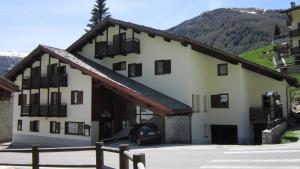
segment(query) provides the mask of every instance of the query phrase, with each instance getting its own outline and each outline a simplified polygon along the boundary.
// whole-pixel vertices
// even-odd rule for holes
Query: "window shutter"
[[[18,96],[18,105],[23,105],[23,96],[24,95],[20,94]]]
[[[53,121],[50,121],[50,133],[53,133]]]
[[[83,91],[78,91],[77,97],[78,97],[77,101],[78,99],[78,104],[83,104]]]
[[[113,66],[113,71],[116,71],[117,69],[117,63],[114,63]]]
[[[33,121],[30,121],[30,131],[33,131]]]
[[[159,74],[158,73],[158,62],[160,62],[156,60],[155,63],[155,75]]]
[[[164,73],[171,73],[171,60],[167,60],[165,61],[164,62]]]
[[[60,122],[56,122],[55,125],[55,131],[56,133],[60,133]]]
[[[213,108],[217,108],[219,105],[219,99],[220,101],[219,95],[211,95],[211,107]]]
[[[142,76],[142,64],[140,63],[141,64],[136,64],[136,76]]]
[[[71,104],[75,104],[74,100],[75,100],[74,96],[75,96],[74,92],[75,94],[75,91],[71,91]]]

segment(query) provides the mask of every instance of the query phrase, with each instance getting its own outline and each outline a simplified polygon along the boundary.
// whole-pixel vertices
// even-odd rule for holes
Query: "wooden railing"
[[[129,161],[132,161],[133,167],[135,169],[145,169],[145,153],[133,154],[129,151],[129,145],[127,144],[120,145],[119,148],[113,148],[104,146],[103,142],[97,142],[96,146],[84,147],[77,147],[55,148],[39,148],[36,144],[30,149],[8,149],[0,150],[0,153],[32,153],[32,164],[22,164],[4,163],[0,163],[0,166],[23,166],[32,167],[32,169],[39,169],[39,167],[72,168],[89,168],[94,167],[97,169],[105,169],[104,162],[104,152],[109,152],[119,154],[119,169],[129,169]],[[96,150],[96,165],[90,164],[71,165],[61,164],[44,164],[40,162],[39,154],[49,152],[59,152],[82,151],[87,151],[90,150]]]

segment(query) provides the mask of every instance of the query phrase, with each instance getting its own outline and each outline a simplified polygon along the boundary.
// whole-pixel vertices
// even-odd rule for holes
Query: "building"
[[[290,50],[289,54],[293,61],[292,65],[288,66],[287,71],[287,73],[300,73],[300,6],[296,5],[296,3],[295,2],[291,2],[291,8],[284,10],[281,11],[282,14],[286,14],[288,17],[287,25],[289,29],[289,46]]]
[[[287,92],[289,86],[299,86],[298,81],[290,76],[271,70],[231,54],[227,53],[190,39],[140,25],[113,19],[106,19],[84,35],[65,50],[40,45],[5,76],[23,87],[21,91],[14,94],[13,143],[60,145],[89,145],[103,139],[124,136],[132,124],[143,122],[151,122],[157,124],[161,131],[165,142],[170,143],[201,143],[248,144],[259,138],[259,132],[275,119],[286,117],[290,107]],[[276,93],[276,101],[281,111],[280,115],[274,115],[273,111],[260,111],[266,107],[262,96],[268,92]]]
[[[11,97],[12,93],[19,91],[18,90],[18,86],[17,86],[8,80],[1,77],[0,78],[0,142],[5,141],[11,140],[12,136],[12,127],[13,113],[12,108],[13,110],[13,103]]]

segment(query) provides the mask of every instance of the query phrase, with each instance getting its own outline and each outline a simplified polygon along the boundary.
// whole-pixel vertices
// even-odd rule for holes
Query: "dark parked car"
[[[131,142],[135,142],[139,145],[141,145],[144,143],[151,143],[160,142],[161,140],[161,134],[158,128],[155,124],[150,123],[146,123],[144,124],[135,124],[132,128],[129,133],[129,141]]]

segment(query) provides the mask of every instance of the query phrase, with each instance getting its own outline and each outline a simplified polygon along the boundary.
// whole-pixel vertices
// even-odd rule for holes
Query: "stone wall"
[[[167,116],[165,119],[165,142],[168,143],[179,143],[190,144],[191,142],[191,120],[190,116]]]
[[[287,127],[287,123],[286,121],[282,123],[274,128],[269,130],[267,129],[262,132],[262,143],[265,144],[271,144],[278,143],[280,139],[280,138],[285,131],[286,131]]]
[[[12,108],[12,102],[10,101],[0,101],[0,142],[11,140],[12,136],[12,115],[13,117]]]

